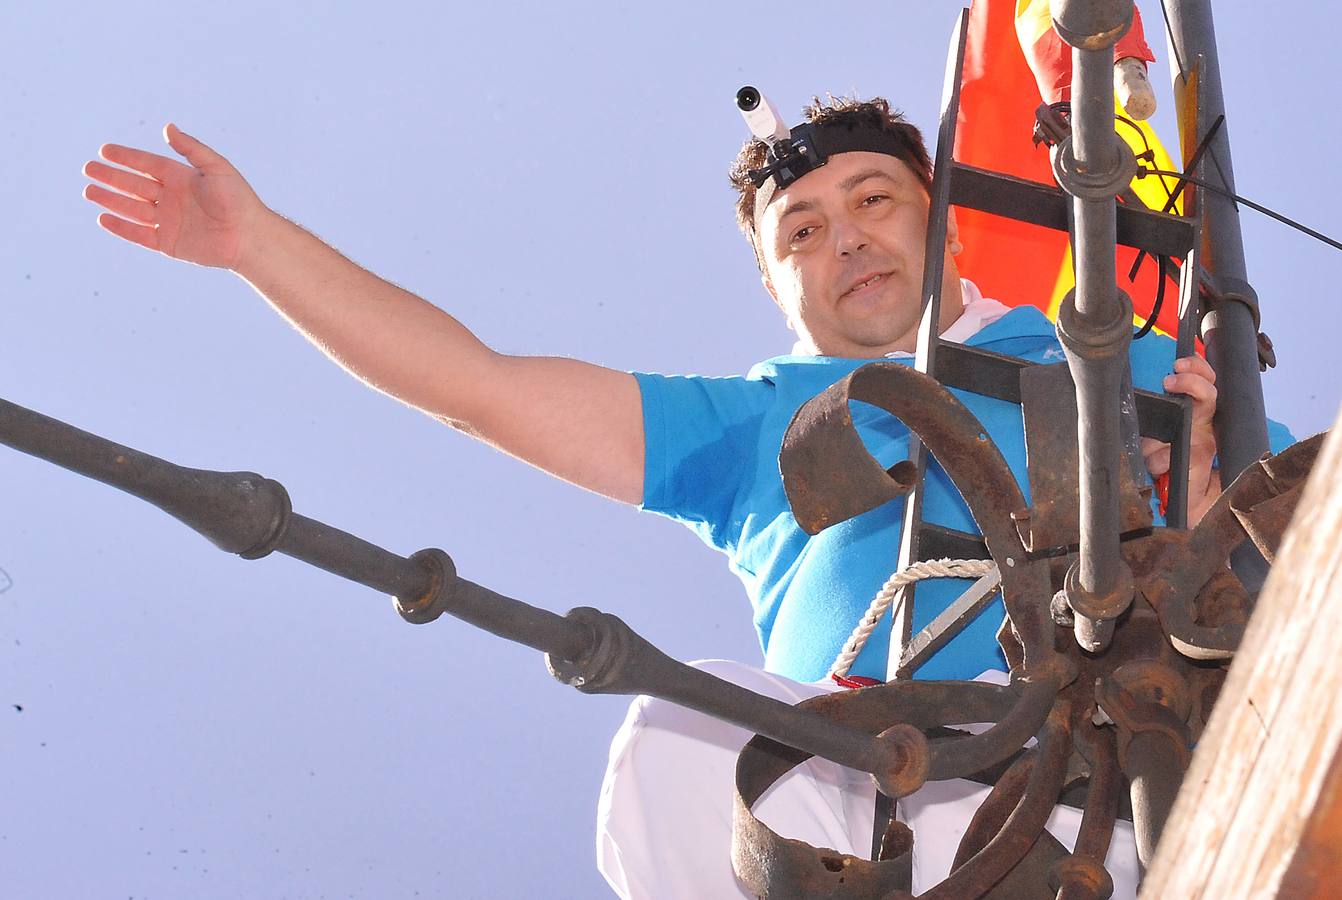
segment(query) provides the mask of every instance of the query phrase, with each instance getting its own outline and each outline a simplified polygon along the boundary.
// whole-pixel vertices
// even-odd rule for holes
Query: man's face
[[[767,208],[759,225],[765,285],[803,342],[822,355],[875,359],[895,349],[913,350],[920,317],[923,266],[929,198],[920,181],[905,163],[887,154],[860,151],[837,154],[778,194]],[[959,315],[958,274],[948,254],[945,283],[957,286],[948,294],[943,319]],[[953,225],[948,231],[948,244],[955,240]]]

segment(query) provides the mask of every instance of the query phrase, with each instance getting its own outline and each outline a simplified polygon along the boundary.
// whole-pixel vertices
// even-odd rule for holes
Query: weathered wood
[[[1279,896],[1304,900],[1329,900],[1336,897],[1339,883],[1342,879],[1342,750],[1334,755],[1322,793],[1309,820],[1306,824],[1294,857],[1283,879]]]
[[[1324,446],[1186,778],[1140,896],[1145,900],[1173,898],[1335,897],[1342,870],[1342,771],[1338,771],[1342,738],[1342,426],[1340,419]]]

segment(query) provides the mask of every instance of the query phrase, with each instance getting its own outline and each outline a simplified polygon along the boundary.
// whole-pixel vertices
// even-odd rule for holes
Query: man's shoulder
[[[745,377],[749,381],[759,382],[777,386],[782,380],[820,380],[829,379],[831,383],[872,360],[825,356],[795,355],[782,355],[762,361],[751,368]]]
[[[1056,326],[1042,311],[1032,306],[1017,306],[1009,309],[1003,314],[984,326],[964,342],[971,345],[981,345],[1019,338],[1056,338]]]

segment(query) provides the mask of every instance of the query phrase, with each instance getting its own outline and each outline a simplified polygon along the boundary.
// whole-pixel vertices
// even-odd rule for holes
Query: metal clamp
[[[1257,352],[1260,371],[1264,372],[1269,368],[1276,368],[1277,358],[1272,340],[1265,334],[1258,330],[1261,326],[1261,313],[1258,294],[1246,280],[1225,276],[1212,277],[1204,272],[1201,282],[1202,307],[1197,322],[1198,337],[1204,340],[1203,323],[1207,316],[1219,307],[1229,303],[1239,303],[1250,310],[1254,329],[1257,333]]]
[[[1085,649],[1092,652],[1100,650],[1107,646],[1113,633],[1115,620],[1130,607],[1135,593],[1135,584],[1129,565],[1120,560],[1117,566],[1118,577],[1111,589],[1103,594],[1085,590],[1081,585],[1080,578],[1081,560],[1077,560],[1070,566],[1065,575],[1063,593],[1067,603],[1075,615],[1073,626],[1077,641]]]
[[[1198,326],[1198,335],[1202,338],[1202,321],[1219,305],[1227,303],[1240,303],[1250,310],[1255,331],[1261,326],[1261,314],[1258,295],[1253,287],[1245,280],[1227,276],[1216,276],[1214,281],[1204,276],[1201,284],[1204,303]]]
[[[1101,323],[1088,322],[1079,316],[1076,305],[1076,288],[1067,291],[1059,306],[1057,322],[1057,334],[1066,351],[1087,360],[1106,358],[1126,353],[1131,342],[1133,309],[1129,294],[1115,287],[1118,301],[1115,305],[1114,316],[1110,321]]]
[[[1060,187],[1069,194],[1080,199],[1101,201],[1112,200],[1129,185],[1138,172],[1137,160],[1130,147],[1113,132],[1111,137],[1109,157],[1112,164],[1105,170],[1093,171],[1082,168],[1076,160],[1073,144],[1073,134],[1068,134],[1050,151],[1053,174]]]

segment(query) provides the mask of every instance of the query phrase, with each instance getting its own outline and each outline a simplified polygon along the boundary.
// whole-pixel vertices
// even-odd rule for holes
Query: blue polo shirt
[[[896,567],[904,504],[902,497],[810,537],[790,514],[777,463],[783,435],[798,407],[870,360],[786,355],[756,364],[745,377],[670,376],[635,372],[641,392],[645,439],[644,509],[675,519],[693,529],[705,543],[724,553],[748,593],[767,670],[801,681],[821,680],[869,604]],[[970,680],[986,670],[1007,668],[995,636],[1005,614],[1000,597],[918,670],[917,678]],[[969,345],[1043,364],[1065,361],[1052,323],[1034,307],[1017,308],[965,341]],[[1024,439],[1020,405],[955,390],[956,396],[978,417],[1012,469],[1028,501]],[[875,407],[853,401],[852,419],[869,452],[886,468],[907,457],[909,432],[901,422]],[[924,521],[967,532],[979,533],[965,504],[939,464],[929,463],[924,502]],[[1131,345],[1134,386],[1158,392],[1174,361],[1174,341],[1153,334]],[[970,584],[962,579],[934,579],[918,585],[912,627],[921,630]],[[853,665],[851,674],[884,679],[889,649],[890,615],[888,611]],[[1291,442],[1284,428],[1274,426],[1273,447]]]

